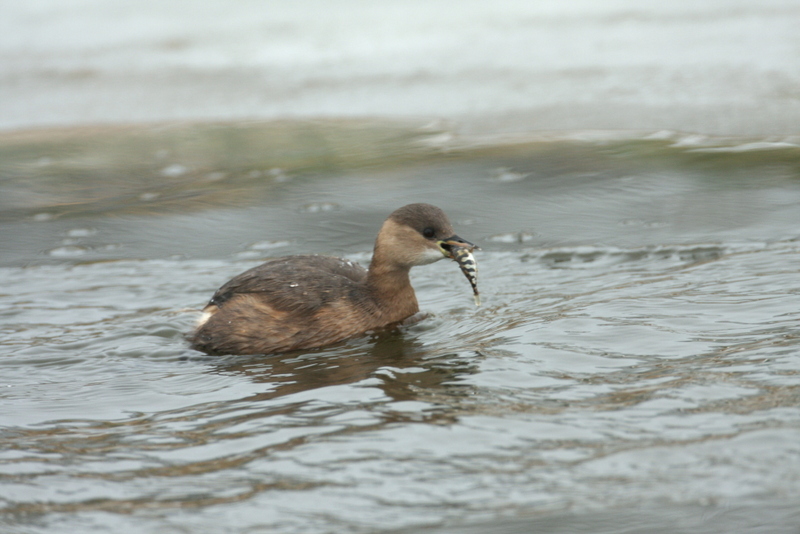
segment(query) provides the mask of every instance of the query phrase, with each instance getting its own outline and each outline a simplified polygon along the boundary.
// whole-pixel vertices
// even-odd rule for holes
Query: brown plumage
[[[205,308],[203,316],[191,338],[192,348],[211,354],[266,354],[324,346],[402,321],[419,311],[417,300],[409,279],[409,268],[452,257],[453,246],[473,249],[474,245],[456,236],[445,214],[437,207],[427,204],[411,204],[396,210],[385,221],[377,237],[372,260],[368,271],[357,264],[337,258],[313,255],[289,256],[268,261],[235,277],[220,288]]]

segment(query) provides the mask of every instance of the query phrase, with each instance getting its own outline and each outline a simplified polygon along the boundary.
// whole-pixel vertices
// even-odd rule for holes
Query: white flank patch
[[[204,325],[210,318],[213,314],[213,313],[208,311],[204,311],[198,319],[197,321],[196,328],[198,328]]]

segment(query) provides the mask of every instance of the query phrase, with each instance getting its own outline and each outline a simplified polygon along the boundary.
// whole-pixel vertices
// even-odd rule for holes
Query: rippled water
[[[0,147],[0,263],[0,403],[0,526],[11,532],[488,532],[798,532],[800,517],[800,148],[791,140],[715,140],[663,134],[646,138],[574,138],[480,142],[449,137],[447,133],[368,124],[286,124],[6,136]],[[378,224],[392,209],[410,201],[431,201],[448,211],[460,235],[483,245],[477,256],[483,307],[474,308],[469,286],[452,262],[417,268],[412,277],[423,309],[433,315],[415,326],[354,340],[323,350],[267,357],[208,357],[190,350],[183,339],[203,304],[223,281],[267,257],[297,252],[333,253],[366,263]]]

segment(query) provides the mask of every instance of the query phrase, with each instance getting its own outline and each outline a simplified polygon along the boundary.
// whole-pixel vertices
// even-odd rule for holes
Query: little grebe
[[[473,286],[478,304],[475,263],[470,253],[476,246],[456,236],[443,210],[431,205],[419,203],[405,206],[393,212],[383,224],[375,242],[373,257],[368,270],[354,263],[337,258],[313,255],[289,256],[268,261],[237,276],[222,286],[208,303],[191,339],[192,348],[211,354],[266,354],[321,347],[406,319],[419,311],[417,300],[409,279],[409,268],[447,258],[456,259]]]

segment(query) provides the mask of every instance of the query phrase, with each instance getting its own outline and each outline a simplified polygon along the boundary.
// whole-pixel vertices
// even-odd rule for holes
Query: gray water
[[[0,140],[0,526],[7,532],[515,532],[799,532],[800,518],[800,145],[794,139],[717,139],[673,134],[477,140],[454,137],[445,130],[368,122],[288,122],[4,134]],[[479,244],[479,283],[485,305],[475,308],[468,284],[452,261],[416,268],[412,279],[427,320],[399,331],[376,334],[320,350],[265,357],[211,357],[189,350],[184,338],[207,299],[225,280],[271,256],[310,252],[339,255],[367,263],[376,231],[389,211],[412,201],[430,201],[446,210],[460,235]]]

